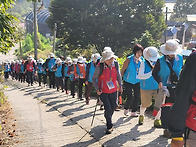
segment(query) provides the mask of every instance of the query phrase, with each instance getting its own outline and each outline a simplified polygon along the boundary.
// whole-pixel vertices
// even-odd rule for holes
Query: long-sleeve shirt
[[[150,78],[152,75],[152,71],[148,72],[149,73],[144,73],[145,69],[145,64],[143,60],[140,65],[138,77],[140,78],[138,79],[143,79],[144,80]]]

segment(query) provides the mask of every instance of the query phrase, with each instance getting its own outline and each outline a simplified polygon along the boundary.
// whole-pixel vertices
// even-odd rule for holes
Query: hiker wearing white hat
[[[55,64],[56,59],[55,58],[54,53],[50,53],[50,59],[49,57],[46,61],[45,68],[46,66],[46,71],[48,71],[49,79],[49,87],[52,88],[52,85],[54,89],[55,87],[55,73],[52,68],[53,68],[53,67]]]
[[[67,72],[70,78],[71,83],[70,86],[71,90],[71,94],[74,99],[75,95],[75,85],[77,85],[78,76],[77,73],[77,61],[79,61],[75,58],[74,58],[71,67],[70,65]]]
[[[121,75],[123,76],[125,89],[125,93],[127,97],[127,98],[124,109],[124,114],[125,116],[129,116],[129,110],[132,103],[132,111],[131,116],[135,117],[139,116],[137,114],[138,103],[140,98],[140,80],[138,76],[139,72],[140,65],[143,59],[142,55],[143,51],[143,47],[139,44],[136,44],[133,49],[133,55],[127,57],[127,58],[123,64],[123,66],[121,70]],[[134,96],[132,95],[134,92]]]
[[[72,61],[70,57],[67,57],[65,61],[65,64],[63,65],[64,73],[64,81],[63,85],[65,86],[63,86],[65,90],[66,94],[68,94],[68,82],[69,78],[68,71],[69,66],[73,65],[72,64]]]
[[[24,65],[25,61],[23,60],[21,60],[21,63],[19,69],[19,81],[22,82],[20,83],[25,82],[24,68]]]
[[[4,77],[6,81],[9,77],[10,66],[9,66],[7,62],[6,63],[5,61],[3,66],[4,66],[3,70],[4,68]]]
[[[34,71],[36,74],[36,66],[33,60],[33,57],[31,56],[30,55],[27,59],[27,60],[24,65],[24,72],[27,76],[27,82],[29,87],[31,83],[31,86],[33,86],[34,77],[33,79]]]
[[[108,52],[112,52],[112,51],[111,47],[104,47],[103,52],[108,51]]]
[[[15,78],[15,61],[13,59],[11,62],[11,72],[12,80],[16,79]]]
[[[38,79],[39,86],[41,86],[41,82],[43,74],[43,69],[42,65],[43,67],[43,62],[44,62],[42,58],[40,58],[37,63],[39,63],[37,65]]]
[[[90,98],[90,94],[92,90],[93,85],[92,80],[93,74],[94,74],[97,63],[97,61],[100,57],[100,54],[99,57],[97,52],[97,56],[94,54],[91,55],[91,60],[88,64],[87,62],[86,71],[85,81],[86,87],[86,96],[85,94],[86,100],[86,104],[89,104]]]
[[[16,60],[15,65],[15,79],[18,80],[19,76],[19,60]]]
[[[175,40],[174,39],[172,40],[167,40],[165,44],[161,46],[160,50],[163,54],[157,61],[153,70],[152,74],[154,78],[158,84],[159,92],[158,94],[159,96],[155,102],[154,110],[153,114],[156,115],[156,114],[160,109],[160,108],[164,101],[166,102],[164,103],[173,103],[175,98],[175,89],[177,81],[183,65],[183,59],[182,55],[178,54],[183,50],[180,47],[179,43]],[[168,137],[169,134],[167,130],[167,128],[165,125],[164,135]],[[166,90],[169,91],[169,94],[164,94]],[[162,121],[162,125],[165,120],[163,118]]]
[[[140,113],[138,125],[143,125],[146,108],[150,107],[152,103],[152,99],[155,99],[156,102],[156,100],[158,88],[158,84],[154,79],[152,76],[152,71],[156,62],[159,57],[158,50],[156,47],[151,46],[146,48],[143,51],[144,60],[142,60],[139,70],[139,72],[138,76],[140,80],[140,88],[141,98]],[[155,116],[154,127],[158,128],[162,127],[160,119],[160,113],[157,113],[159,114]]]
[[[100,95],[100,98],[104,105],[105,110],[104,115],[105,116],[107,129],[106,130],[106,134],[108,134],[112,133],[113,129],[112,116],[117,106],[117,82],[119,86],[119,91],[122,92],[122,81],[120,72],[119,67],[119,65],[117,61],[115,63],[114,60],[118,57],[111,51],[105,51],[102,53],[103,57],[101,59],[101,63],[97,65],[94,73],[92,78],[93,84],[97,91],[97,94]]]
[[[77,72],[79,82],[78,85],[78,92],[79,90],[78,95],[79,93],[78,97],[79,95],[79,100],[83,100],[82,96],[83,92],[83,84],[85,84],[86,69],[86,65],[83,61],[83,57],[78,57]],[[85,86],[85,92],[86,90],[86,84]]]
[[[58,92],[61,87],[62,91],[63,92],[64,92],[63,83],[63,78],[64,72],[62,63],[63,63],[61,59],[59,58],[57,58],[56,60],[56,64],[52,67],[54,68],[52,68],[55,73],[55,80],[56,84],[55,82],[57,89]]]

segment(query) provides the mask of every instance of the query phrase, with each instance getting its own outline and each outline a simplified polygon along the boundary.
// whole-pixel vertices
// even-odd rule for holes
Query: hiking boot
[[[160,119],[156,119],[154,122],[154,127],[157,128],[163,128],[162,124]]]
[[[136,112],[132,112],[131,115],[133,117],[138,117],[138,114]]]
[[[114,128],[112,126],[110,129],[106,129],[106,134],[111,134],[112,133]]]
[[[144,121],[144,116],[140,115],[139,118],[138,124],[141,125],[143,125]]]
[[[90,100],[89,96],[87,99],[86,97],[86,104],[88,105]]]
[[[103,105],[100,105],[100,110],[104,110]]]
[[[128,110],[124,109],[124,114],[125,116],[129,116],[129,110],[127,109]]]
[[[165,129],[163,133],[163,136],[167,138],[171,139],[171,135],[168,129]]]
[[[121,106],[117,106],[115,110],[116,111],[120,111]]]

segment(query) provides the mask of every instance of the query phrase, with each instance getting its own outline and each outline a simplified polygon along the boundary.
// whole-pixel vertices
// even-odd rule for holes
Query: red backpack
[[[196,131],[196,91],[195,91],[192,98],[191,104],[187,113],[186,122],[186,126],[192,130]]]
[[[32,62],[28,63],[30,62],[27,63],[26,68],[28,72],[33,72],[34,67],[33,66],[33,60]]]

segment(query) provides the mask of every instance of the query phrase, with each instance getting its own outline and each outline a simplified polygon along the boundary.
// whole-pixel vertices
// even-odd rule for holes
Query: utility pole
[[[57,24],[55,22],[54,27],[54,32],[53,45],[53,54],[55,52],[55,48],[56,44],[55,40],[56,38]]]
[[[36,2],[34,2],[34,57],[36,61],[37,59],[37,13],[36,6]]]
[[[167,40],[167,21],[168,11],[168,7],[166,7],[166,16],[165,21],[166,25],[165,36],[165,43]]]

